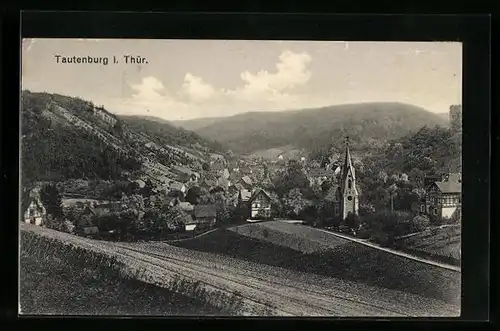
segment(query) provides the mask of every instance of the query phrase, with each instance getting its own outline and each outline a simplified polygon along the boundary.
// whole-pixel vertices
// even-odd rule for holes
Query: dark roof
[[[194,213],[196,218],[205,217],[216,217],[217,213],[217,206],[212,204],[213,205],[196,205],[194,208]]]
[[[334,184],[329,190],[324,199],[328,201],[337,201],[339,194],[340,187],[338,184]]]
[[[249,201],[250,202],[252,202],[258,195],[263,194],[270,200],[271,200],[271,197],[269,193],[264,190],[260,188],[257,188],[253,193]]]
[[[447,181],[445,182],[435,182],[435,184],[442,193],[461,193],[461,183],[459,182]]]
[[[333,175],[333,172],[322,168],[314,168],[309,170],[308,175],[311,177],[328,177]]]

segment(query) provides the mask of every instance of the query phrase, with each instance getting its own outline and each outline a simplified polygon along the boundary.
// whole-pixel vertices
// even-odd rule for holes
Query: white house
[[[36,197],[30,197],[30,202],[27,208],[24,212],[24,222],[26,223],[38,225],[43,225],[45,217],[46,217],[46,210],[41,201],[40,198]]]

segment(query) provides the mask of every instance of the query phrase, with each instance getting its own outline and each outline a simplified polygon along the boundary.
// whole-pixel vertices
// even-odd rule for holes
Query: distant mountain
[[[227,118],[225,117],[210,117],[208,118],[203,118],[188,120],[179,120],[170,122],[175,126],[180,127],[181,127],[187,130],[194,131],[195,131],[213,124],[225,119]]]
[[[404,136],[410,132],[419,130],[422,126],[446,125],[447,120],[422,108],[411,105],[399,103],[361,103],[332,106],[322,108],[275,112],[251,112],[223,118],[185,121],[178,121],[174,123],[185,128],[191,128],[201,136],[210,139],[216,140],[237,152],[248,153],[292,145],[297,148],[308,150],[336,142],[342,143],[347,134],[354,144],[366,142],[370,139],[381,140],[388,140]]]
[[[193,166],[204,161],[207,154],[214,150],[218,151],[218,145],[208,141],[191,132],[173,126],[167,122],[161,123],[156,120],[131,117],[120,118],[107,111],[104,107],[94,105],[92,102],[77,98],[54,94],[23,91],[21,96],[22,170],[23,185],[35,181],[79,179],[121,180],[125,177],[148,178],[155,182],[162,182],[179,179],[179,175],[170,170],[175,165]]]

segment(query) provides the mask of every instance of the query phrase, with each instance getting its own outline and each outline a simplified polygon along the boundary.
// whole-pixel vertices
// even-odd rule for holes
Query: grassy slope
[[[242,226],[246,229],[237,233],[231,230],[217,231],[197,239],[177,243],[176,245],[186,248],[216,253],[286,268],[287,269],[343,279],[391,289],[399,290],[445,301],[454,304],[460,304],[460,284],[461,278],[459,273],[424,264],[332,236],[330,248],[325,250],[327,240],[322,232],[313,229],[291,224],[281,223],[271,224],[261,223]],[[248,236],[250,227],[254,228],[253,238]],[[300,252],[313,250],[315,245],[318,249],[310,254]],[[273,234],[281,227],[282,236]],[[262,228],[268,228],[266,237]]]
[[[455,226],[448,226],[440,228],[435,228],[409,237],[403,238],[400,241],[404,250],[425,254],[431,256],[435,256],[445,258],[450,258],[458,261],[459,263],[461,256],[461,225],[457,225]]]
[[[194,315],[223,315],[220,311],[198,301],[162,288],[133,279],[123,277],[117,272],[109,268],[105,272],[77,262],[71,263],[62,260],[51,254],[40,254],[36,256],[22,247],[20,259],[20,289],[21,309],[24,314],[53,314],[76,315],[145,315],[149,316]]]

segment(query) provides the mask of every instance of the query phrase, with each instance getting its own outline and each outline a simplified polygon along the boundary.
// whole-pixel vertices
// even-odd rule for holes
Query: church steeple
[[[344,184],[347,184],[347,178],[350,174],[352,180],[355,180],[355,170],[352,163],[349,146],[349,138],[350,137],[346,136],[345,141],[345,155],[344,162],[343,162],[341,170],[342,170],[341,177],[341,183],[344,192]]]
[[[356,182],[355,171],[352,161],[350,153],[349,144],[349,137],[346,137],[345,144],[346,144],[345,151],[345,156],[341,171],[340,183],[341,187],[341,193],[342,197],[341,202],[341,213],[343,218],[347,217],[348,213],[358,214],[358,194],[356,186]]]

